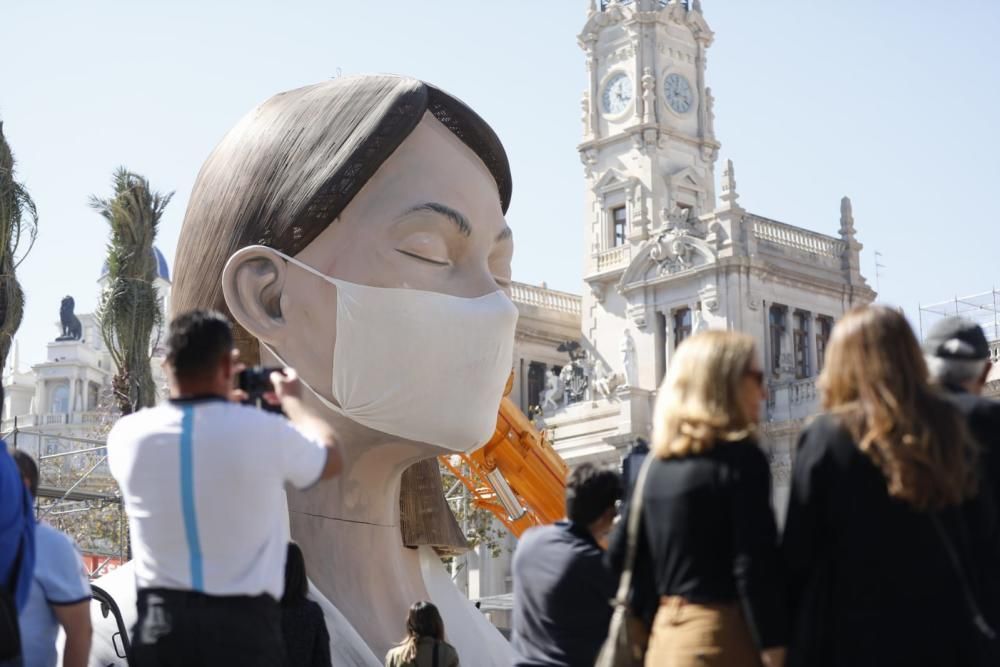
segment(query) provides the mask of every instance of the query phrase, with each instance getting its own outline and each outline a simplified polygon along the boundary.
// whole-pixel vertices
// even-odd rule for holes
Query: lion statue
[[[60,319],[62,327],[62,335],[57,338],[56,341],[80,340],[82,337],[82,326],[78,317],[74,314],[75,302],[72,296],[66,296],[61,300],[60,315]]]

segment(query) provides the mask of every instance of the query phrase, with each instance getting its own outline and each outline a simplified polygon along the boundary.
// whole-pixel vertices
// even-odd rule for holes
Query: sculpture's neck
[[[292,538],[300,544],[305,555],[310,578],[320,591],[343,613],[376,655],[383,655],[400,636],[399,609],[405,610],[415,600],[428,599],[416,550],[404,548],[399,524],[401,475],[405,469],[427,454],[426,448],[410,443],[367,438],[349,425],[343,424],[336,429],[344,460],[343,472],[335,479],[319,483],[305,491],[293,491],[288,494]]]

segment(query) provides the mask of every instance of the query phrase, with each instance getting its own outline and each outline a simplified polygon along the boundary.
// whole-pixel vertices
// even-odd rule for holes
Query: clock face
[[[633,98],[633,87],[630,79],[625,73],[617,73],[610,78],[606,83],[602,97],[603,107],[606,114],[615,115],[622,113],[626,109]]]
[[[677,113],[685,113],[691,109],[693,104],[694,98],[693,92],[689,83],[682,75],[675,73],[669,73],[664,80],[664,96],[669,106]]]

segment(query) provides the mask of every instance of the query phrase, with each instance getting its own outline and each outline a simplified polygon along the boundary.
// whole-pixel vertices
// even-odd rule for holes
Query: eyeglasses
[[[745,372],[745,376],[751,378],[757,385],[762,386],[764,385],[764,381],[765,375],[763,371],[754,369],[750,369]]]

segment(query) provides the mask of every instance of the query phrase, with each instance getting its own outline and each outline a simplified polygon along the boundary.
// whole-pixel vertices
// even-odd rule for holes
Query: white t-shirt
[[[56,644],[60,625],[52,607],[78,604],[91,601],[91,591],[87,571],[73,540],[67,535],[40,521],[35,528],[36,557],[28,601],[19,616],[23,663],[24,667],[56,667],[58,662]]]
[[[212,595],[256,595],[267,593],[279,600],[283,592],[287,541],[284,490],[286,482],[303,489],[317,481],[325,465],[327,451],[321,442],[306,437],[281,416],[221,399],[175,400],[119,419],[107,438],[108,463],[120,487],[129,517],[137,587],[196,591]]]

